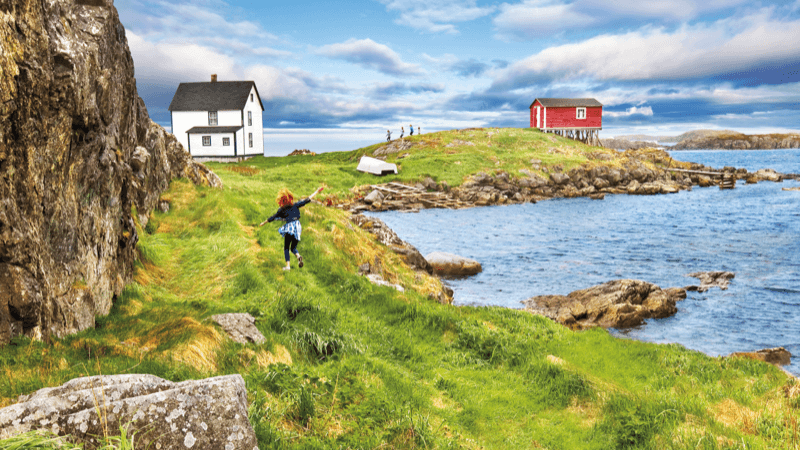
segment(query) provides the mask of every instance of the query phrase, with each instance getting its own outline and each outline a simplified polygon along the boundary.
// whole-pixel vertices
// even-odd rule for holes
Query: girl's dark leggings
[[[298,254],[297,250],[298,240],[293,236],[288,233],[284,235],[285,240],[284,241],[284,251],[285,259],[288,263],[290,260],[290,251],[296,255]]]

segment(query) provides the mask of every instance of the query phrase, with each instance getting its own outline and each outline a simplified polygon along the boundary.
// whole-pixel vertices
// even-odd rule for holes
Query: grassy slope
[[[599,329],[575,333],[548,320],[512,309],[440,306],[426,296],[438,288],[438,280],[409,271],[396,256],[364,232],[349,225],[346,212],[311,204],[303,209],[303,240],[299,246],[307,267],[282,272],[282,242],[273,223],[258,229],[255,225],[274,212],[276,190],[286,185],[299,194],[307,194],[324,181],[334,196],[346,197],[353,185],[374,183],[376,178],[353,171],[359,155],[373,151],[376,147],[312,157],[258,158],[236,165],[213,165],[227,187],[221,191],[201,188],[176,180],[162,197],[172,202],[169,214],[155,213],[140,234],[141,261],[134,278],[107,317],[99,318],[97,328],[48,344],[19,339],[0,351],[0,405],[11,404],[16,396],[82,375],[144,372],[175,380],[241,372],[247,382],[253,423],[262,448],[549,448],[553,449],[658,448],[800,448],[797,427],[798,398],[785,393],[798,390],[778,368],[752,361],[710,358],[677,345],[659,345],[616,339]],[[412,180],[428,175],[456,186],[470,173],[503,169],[514,175],[533,158],[568,167],[585,162],[584,152],[600,150],[527,130],[508,129],[488,138],[486,130],[436,133],[413,139],[429,143],[411,150],[395,179]],[[268,343],[242,346],[225,339],[207,318],[217,312],[252,312]],[[380,257],[388,280],[405,285],[405,293],[372,285],[357,275],[357,265]],[[454,139],[476,141],[476,146],[443,147]]]

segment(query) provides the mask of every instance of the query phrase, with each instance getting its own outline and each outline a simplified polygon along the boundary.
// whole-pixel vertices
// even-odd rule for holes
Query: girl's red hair
[[[294,203],[294,199],[293,195],[286,187],[280,190],[276,199],[280,207],[286,206],[290,206]]]

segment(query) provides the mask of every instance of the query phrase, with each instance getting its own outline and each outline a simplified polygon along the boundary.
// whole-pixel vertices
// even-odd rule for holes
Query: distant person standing
[[[418,127],[418,135],[419,135],[423,134],[421,132],[421,127]]]
[[[403,139],[404,133],[404,129],[402,126],[401,129],[400,139]]]
[[[414,130],[413,125],[409,125],[410,127],[410,136],[413,136],[414,134]]]
[[[391,131],[389,130],[387,130],[387,142],[390,142],[391,140]]]

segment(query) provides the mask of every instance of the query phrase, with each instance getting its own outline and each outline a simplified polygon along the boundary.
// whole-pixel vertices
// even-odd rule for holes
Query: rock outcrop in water
[[[150,120],[144,103],[137,94],[133,64],[123,29],[111,0],[4,0],[0,7],[0,345],[21,334],[36,338],[61,336],[94,326],[95,315],[109,313],[113,297],[122,291],[136,257],[137,234],[134,213],[143,225],[172,178],[184,176],[201,185],[221,186],[219,178],[203,166],[195,163],[174,137]]]
[[[683,288],[688,291],[707,292],[710,288],[717,287],[723,290],[727,290],[730,282],[735,277],[735,273],[724,271],[712,271],[710,272],[698,272],[687,274],[686,276],[699,279],[701,283],[699,286],[695,285]]]
[[[686,291],[679,288],[662,289],[656,285],[642,281],[625,279],[612,281],[586,289],[573,292],[566,296],[560,295],[536,296],[523,301],[526,310],[533,313],[540,314],[569,327],[579,329],[597,326],[608,328],[626,328],[640,325],[648,318],[662,318],[670,316],[677,312],[676,302],[686,298]]]
[[[199,380],[192,380],[175,383],[147,374],[97,376],[74,379],[59,387],[41,389],[28,396],[21,397],[19,403],[0,410],[0,439],[5,439],[31,430],[44,429],[60,435],[68,435],[71,442],[84,444],[86,449],[98,448],[98,437],[118,434],[120,424],[127,425],[129,436],[134,435],[135,447],[145,449],[230,449],[253,450],[258,449],[255,434],[248,420],[247,394],[244,380],[238,374]]]

